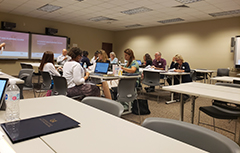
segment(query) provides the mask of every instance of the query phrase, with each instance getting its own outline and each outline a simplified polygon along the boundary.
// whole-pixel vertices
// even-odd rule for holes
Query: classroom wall
[[[0,16],[0,21],[5,21],[12,22],[16,23],[16,28],[13,30],[22,31],[28,31],[38,33],[45,33],[45,27],[49,27],[53,28],[58,29],[58,31],[57,35],[61,35],[70,37],[71,38],[71,42],[70,46],[72,47],[72,44],[78,44],[78,45],[81,49],[89,51],[89,58],[92,58],[93,55],[96,50],[101,49],[102,45],[102,42],[113,43],[113,32],[111,31],[104,30],[93,28],[81,26],[76,25],[67,23],[51,21],[40,19],[10,14],[2,13],[1,11]],[[17,75],[20,69],[20,62],[38,62],[40,61],[26,60],[0,60],[0,68],[4,72],[9,73],[7,74]]]
[[[205,68],[210,69],[225,68],[229,68],[233,69],[234,65],[234,54],[230,50],[231,37],[233,37],[240,34],[240,17],[236,17],[234,18],[220,19],[208,21],[185,23],[146,28],[132,30],[120,31],[114,33],[114,40],[115,42],[114,49],[120,59],[123,60],[124,55],[123,53],[124,49],[129,48],[134,50],[136,59],[140,59],[143,60],[143,55],[146,53],[150,53],[152,58],[154,58],[154,53],[158,51],[162,52],[162,57],[166,59],[168,65],[171,65],[172,57],[177,54],[181,54],[183,56],[184,60],[190,63],[191,68]]]

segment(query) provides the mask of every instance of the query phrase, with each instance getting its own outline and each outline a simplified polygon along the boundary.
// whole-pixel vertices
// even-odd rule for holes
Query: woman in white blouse
[[[57,70],[54,65],[54,55],[52,51],[45,51],[43,55],[39,69],[40,71],[44,71],[49,72],[51,76],[60,76],[59,72]]]
[[[80,95],[89,96],[100,96],[100,90],[97,86],[90,83],[85,83],[89,76],[89,73],[84,71],[83,67],[80,65],[79,60],[80,60],[82,56],[82,52],[79,48],[75,47],[74,47],[69,51],[68,55],[72,58],[72,60],[65,63],[63,67],[63,77],[65,77],[67,81],[67,85],[68,87],[67,92],[67,96],[71,97]]]

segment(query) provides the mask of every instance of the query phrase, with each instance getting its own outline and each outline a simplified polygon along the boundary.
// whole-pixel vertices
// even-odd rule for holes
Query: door
[[[111,51],[112,53],[112,43],[107,43],[103,42],[102,45],[102,49],[105,50],[109,58],[111,56],[109,55]]]

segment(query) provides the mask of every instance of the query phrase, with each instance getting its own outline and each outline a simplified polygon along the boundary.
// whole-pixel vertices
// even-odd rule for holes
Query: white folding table
[[[46,97],[21,100],[20,103],[20,118],[22,119],[59,112],[60,112],[81,123],[80,127],[67,130],[43,136],[33,139],[14,144],[9,143],[17,153],[36,152],[48,152],[47,146],[52,149],[52,151],[59,153],[65,153],[67,152],[72,153],[87,152],[85,153],[97,152],[112,153],[133,152],[144,153],[149,152],[153,153],[157,152],[180,153],[193,152],[195,153],[206,152],[204,151],[184,143],[145,128],[97,109],[64,96],[52,96],[50,97]],[[8,138],[5,139],[9,142]]]

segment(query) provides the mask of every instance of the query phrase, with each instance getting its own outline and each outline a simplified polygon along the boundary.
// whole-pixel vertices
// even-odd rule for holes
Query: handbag
[[[142,99],[138,99],[139,106],[140,110],[140,115],[147,115],[151,113],[148,106],[148,100]],[[137,101],[136,98],[133,102],[132,106],[132,110],[131,108],[133,114],[139,115],[138,110]]]

